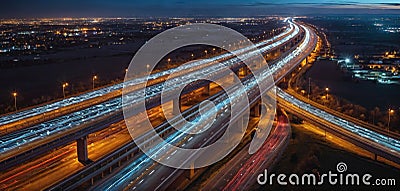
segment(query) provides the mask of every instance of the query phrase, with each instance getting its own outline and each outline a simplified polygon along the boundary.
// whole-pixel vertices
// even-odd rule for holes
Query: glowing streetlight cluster
[[[14,98],[14,103],[15,111],[17,111],[17,92],[13,92],[12,94]]]
[[[326,94],[326,98],[328,101],[328,96],[329,88],[327,87],[325,88]]]
[[[392,109],[388,109],[388,131],[388,133],[390,129],[389,128],[390,128],[390,124],[391,116],[395,111]]]
[[[98,78],[97,75],[94,75],[92,79],[92,87],[93,91],[95,87],[95,80],[99,79]]]
[[[65,100],[66,95],[65,94],[65,88],[69,86],[69,84],[68,83],[64,83],[62,84],[63,96]]]

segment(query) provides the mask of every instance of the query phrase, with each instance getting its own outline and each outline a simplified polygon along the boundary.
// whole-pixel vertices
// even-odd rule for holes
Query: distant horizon
[[[282,0],[278,2],[266,0],[213,0],[215,1],[207,0],[200,1],[176,0],[172,1],[164,0],[146,0],[145,2],[133,0],[116,0],[111,2],[104,0],[89,0],[85,1],[71,0],[67,2],[58,2],[43,0],[36,2],[24,0],[5,2],[0,8],[0,18],[4,19],[21,18],[124,18],[138,18],[161,17],[180,17],[184,18],[191,17],[249,17],[279,15],[297,16],[332,15],[361,15],[365,14],[380,15],[400,15],[400,2],[381,0],[348,1],[342,0],[337,1],[329,0],[311,0],[307,1],[291,0]]]
[[[199,18],[199,19],[204,18],[251,18],[274,17],[307,17],[330,16],[384,16],[393,16],[395,17],[400,16],[400,13],[377,13],[373,14],[367,13],[353,13],[355,14],[347,13],[340,13],[338,14],[311,14],[295,15],[281,14],[259,15],[237,16],[207,16],[203,15],[195,16],[134,16],[136,17],[128,16],[93,16],[81,17],[77,16],[59,17],[26,17],[4,18],[0,18],[0,20],[8,20],[19,19],[23,20],[36,19],[144,19],[161,18],[170,19],[175,18],[179,19],[194,18],[194,19]]]

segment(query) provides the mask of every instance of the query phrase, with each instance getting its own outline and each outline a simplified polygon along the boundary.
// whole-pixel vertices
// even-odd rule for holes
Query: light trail
[[[335,116],[313,106],[307,103],[301,101],[295,98],[281,89],[277,88],[277,96],[278,96],[289,102],[299,109],[308,112],[324,121],[332,123],[339,126],[348,131],[356,135],[363,137],[372,141],[378,144],[384,149],[389,149],[389,151],[400,156],[400,141],[396,139],[389,137],[368,129],[361,126],[356,125],[353,123]]]
[[[42,114],[60,109],[60,108],[76,104],[95,98],[100,97],[112,92],[120,90],[126,85],[131,86],[144,83],[149,79],[156,79],[163,76],[178,72],[177,68],[174,68],[154,74],[134,79],[128,82],[121,83],[86,93],[77,96],[71,97],[52,103],[26,110],[21,111],[0,117],[0,126],[8,124],[26,119],[30,117],[37,116]],[[288,28],[282,33],[272,38],[258,43],[253,46],[251,46],[240,49],[217,56],[208,59],[200,60],[187,64],[180,68],[178,69],[182,71],[187,70],[192,71],[201,67],[208,63],[216,61],[223,59],[228,58],[234,54],[241,54],[251,50],[255,49],[260,46],[263,46],[272,42],[280,38],[289,34],[294,28],[293,24],[290,24]]]
[[[258,82],[252,79],[249,79],[243,82],[245,89],[239,89],[239,86],[234,86],[231,91],[230,98],[226,98],[226,96],[222,96],[215,100],[216,109],[212,109],[202,112],[202,116],[198,116],[193,121],[199,122],[194,124],[187,123],[183,129],[190,131],[192,129],[208,126],[206,124],[202,124],[201,118],[207,118],[211,116],[216,116],[213,126],[221,127],[220,123],[223,119],[228,117],[230,113],[228,110],[229,106],[238,103],[240,99],[243,99],[244,94],[255,94],[255,90],[257,87]],[[97,187],[93,188],[93,190],[104,190],[123,189],[133,181],[134,175],[138,173],[141,170],[148,169],[153,160],[150,158],[155,158],[158,156],[169,156],[166,153],[174,151],[166,151],[166,146],[162,144],[159,144],[149,150],[146,154],[150,156],[143,155],[132,163]],[[273,65],[272,68],[265,67],[256,73],[258,79],[260,79],[261,83],[265,80],[268,80],[268,76],[269,76],[283,68],[283,66],[301,54],[308,46],[311,40],[309,29],[302,26],[306,33],[303,43],[293,52],[280,61]],[[187,134],[180,131],[176,131],[165,140],[171,144],[187,144],[192,138],[186,138]],[[147,137],[145,135],[140,137],[145,140],[143,144],[146,144],[146,141],[151,141],[152,137]],[[234,114],[233,118],[239,117],[241,114]],[[181,142],[181,140],[188,140],[185,142]],[[177,124],[181,123],[179,120]]]
[[[48,136],[82,125],[90,123],[101,117],[106,116],[118,111],[122,110],[122,98],[115,98],[105,102],[82,110],[74,112],[40,124],[3,136],[2,137],[0,143],[0,153],[4,153],[11,150],[38,140],[44,139]],[[193,78],[193,76],[198,76],[200,77],[210,75],[216,75],[225,72],[221,69],[226,69],[226,67],[238,64],[241,60],[235,57],[229,60],[222,62],[221,65],[215,65],[211,64],[207,69],[197,70],[189,75],[185,75],[172,79],[176,82],[174,86],[163,90],[163,84],[159,84],[146,88],[146,90],[140,89],[131,93],[126,97],[133,101],[129,103],[136,104],[141,103],[145,100],[160,95],[162,91],[173,91],[183,83],[183,84],[189,79]],[[265,52],[283,44],[297,35],[300,31],[299,27],[290,23],[294,27],[294,32],[282,39],[266,46],[260,49],[257,49],[245,54],[244,58],[248,59],[260,53],[260,51]],[[138,79],[135,79],[129,82],[130,86],[135,86],[140,83],[138,82],[144,80],[142,78]],[[164,76],[168,72],[162,73],[154,76]],[[147,96],[142,98],[143,92],[144,90]],[[206,60],[201,63],[213,63]],[[195,67],[189,64],[192,68],[193,71]],[[114,88],[120,85],[123,86],[123,84],[113,86]]]

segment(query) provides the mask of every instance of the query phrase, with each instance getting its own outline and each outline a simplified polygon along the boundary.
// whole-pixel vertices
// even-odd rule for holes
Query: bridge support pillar
[[[178,115],[180,113],[181,109],[181,105],[179,99],[174,99],[173,102],[173,112],[172,110],[173,115]]]
[[[261,104],[257,103],[252,109],[251,113],[252,115],[250,116],[255,117],[260,117],[260,110]]]
[[[241,68],[238,68],[240,69],[236,71],[236,74],[239,79],[242,79],[240,78],[241,74],[240,76],[241,70]]]
[[[239,82],[240,76],[239,73],[240,75],[240,70],[236,71],[235,73],[232,77],[233,84],[234,83],[240,83],[240,80]],[[237,78],[238,78],[239,78],[238,80]]]
[[[247,67],[241,67],[243,68],[239,68],[239,69],[236,73],[237,77],[238,76],[241,80],[243,75],[243,77],[248,75],[249,74],[248,69]]]
[[[209,96],[210,94],[210,85],[212,84],[206,84],[208,85],[204,86],[203,95],[205,95]]]
[[[187,171],[186,177],[190,180],[192,180],[194,178],[195,174],[195,172],[194,163],[193,162],[190,166],[190,169],[185,171]]]
[[[85,165],[89,163],[90,161],[88,157],[87,140],[87,136],[85,136],[76,140],[77,142],[77,149],[78,161]]]
[[[248,71],[247,67],[243,67],[242,70],[242,72],[243,76],[247,76],[249,72]]]
[[[241,132],[245,131],[246,127],[245,129],[243,122],[244,121],[243,117],[239,117],[237,121],[237,127],[238,125],[237,130],[239,130],[235,132],[238,133],[243,133]]]
[[[275,54],[275,58],[279,57],[281,52],[280,49],[281,48],[278,48],[275,53],[274,56]]]
[[[223,141],[226,142],[228,144],[229,144],[231,140],[235,138],[236,134],[240,134],[243,131],[245,131],[245,128],[242,127],[244,127],[243,122],[243,117],[239,117],[236,122],[232,123],[230,129],[227,129],[225,130],[231,134],[231,137],[229,137]]]
[[[259,69],[262,68],[263,62],[261,61],[256,61],[255,65],[255,69]],[[266,64],[268,64],[267,61]],[[252,69],[254,70],[253,67]],[[250,70],[249,73],[250,75]]]

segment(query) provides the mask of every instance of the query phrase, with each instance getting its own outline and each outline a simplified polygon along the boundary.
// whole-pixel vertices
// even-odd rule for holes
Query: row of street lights
[[[17,92],[13,92],[12,95],[14,99],[14,106],[16,112],[18,110],[17,105],[17,96],[18,96]],[[62,89],[63,97],[65,100],[66,96],[65,90],[69,85],[69,83],[66,82],[62,84]],[[92,78],[92,88],[94,91],[95,87],[95,82],[98,78],[97,75],[94,75]]]
[[[63,83],[62,86],[63,96],[65,100],[66,97],[65,92],[65,88],[69,86],[69,84],[67,83]],[[94,75],[92,78],[92,90],[96,89],[95,88],[95,82],[98,78],[97,75]]]
[[[388,119],[387,130],[389,134],[390,128],[391,115],[394,114],[395,111],[392,109],[388,109]],[[329,90],[331,90],[327,87],[325,88],[326,96],[326,100],[329,100]],[[308,99],[310,99],[311,85],[311,78],[309,78],[309,84]],[[346,59],[346,62],[349,62],[349,59]],[[302,89],[302,93],[304,94],[305,93]]]
[[[395,111],[392,109],[388,109],[388,129],[387,127],[388,134],[390,130],[389,129],[390,127],[391,115],[394,114]],[[328,86],[327,88],[325,88],[326,94],[326,98],[328,101],[328,97],[329,93],[328,95],[329,90]]]
[[[387,127],[388,131],[389,134],[390,123],[391,119],[391,115],[394,114],[395,111],[392,109],[388,109],[388,129]],[[328,101],[328,97],[329,93],[328,95],[329,89],[328,87],[325,88],[326,94],[326,98]]]

